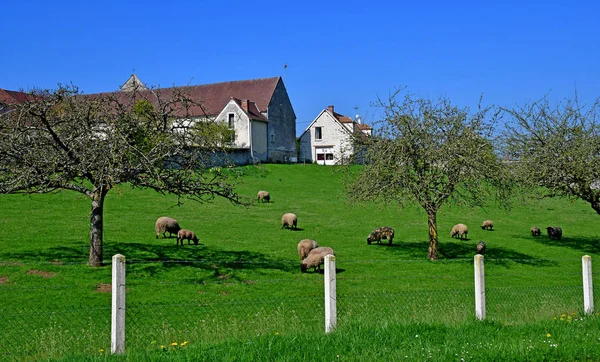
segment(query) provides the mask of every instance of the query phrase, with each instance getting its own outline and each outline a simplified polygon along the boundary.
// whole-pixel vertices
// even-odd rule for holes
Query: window
[[[229,129],[226,138],[226,142],[230,144],[235,142],[235,127],[234,123],[235,115],[234,113],[229,113],[228,116],[228,127]]]
[[[319,161],[323,161],[325,158],[325,154],[320,153],[318,154],[317,155],[317,160]]]
[[[322,138],[322,127],[315,127],[315,139],[317,140],[321,140]]]
[[[273,143],[274,141],[274,134],[271,134],[270,138],[270,142]]]
[[[228,127],[231,129],[235,128],[234,127],[234,120],[235,114],[231,113],[229,113],[228,116]]]
[[[333,154],[329,153],[324,156],[326,156],[326,160],[332,160],[334,159]]]

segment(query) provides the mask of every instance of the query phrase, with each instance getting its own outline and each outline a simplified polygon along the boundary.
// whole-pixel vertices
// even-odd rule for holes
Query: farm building
[[[234,81],[202,85],[178,87],[182,92],[200,106],[192,106],[190,110],[193,121],[208,120],[225,123],[232,132],[231,142],[227,146],[229,150],[229,158],[238,165],[260,162],[286,162],[296,156],[296,116],[281,77]],[[148,90],[134,73],[120,88],[121,93],[135,89],[143,94],[151,92],[168,94],[173,88],[163,88]],[[182,122],[180,126],[189,126],[189,122]]]
[[[366,124],[363,124],[358,116],[355,121],[350,117],[342,115],[334,111],[334,106],[330,105],[327,109],[322,110],[302,134],[299,139],[300,147],[300,158],[312,162],[316,161],[318,164],[329,165],[341,164],[347,162],[354,153],[354,149],[351,141],[352,135],[356,132],[369,136],[372,134],[372,127]]]

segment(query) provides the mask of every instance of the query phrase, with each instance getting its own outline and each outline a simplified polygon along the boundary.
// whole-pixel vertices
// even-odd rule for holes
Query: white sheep
[[[157,219],[155,224],[156,238],[162,233],[164,239],[166,237],[164,233],[169,232],[170,236],[168,237],[172,237],[172,234],[177,234],[181,229],[178,223],[175,219],[168,217],[161,217]]]
[[[486,220],[482,222],[481,228],[484,230],[493,230],[493,224],[492,220]]]
[[[329,247],[318,247],[311,250],[305,259],[304,258],[301,264],[301,271],[302,273],[306,272],[309,268],[314,268],[315,271],[321,271],[321,266],[324,262],[325,256],[330,255],[335,255],[334,250]]]
[[[257,201],[267,202],[267,203],[270,202],[270,195],[268,191],[267,191],[262,190],[258,192],[257,197]]]
[[[177,236],[177,244],[175,245],[179,245],[180,242],[183,247],[183,241],[186,240],[188,241],[188,246],[190,243],[190,241],[193,241],[195,245],[198,245],[199,241],[199,240],[193,231],[185,229],[182,229],[178,231]]]
[[[302,239],[297,246],[298,254],[299,255],[301,260],[306,258],[310,251],[315,248],[319,247],[316,241],[309,239]]]
[[[297,229],[297,217],[295,214],[291,213],[287,213],[282,216],[281,220],[282,224],[282,230],[285,226],[286,227],[290,229]]]
[[[468,231],[468,227],[464,224],[456,224],[451,230],[450,236],[452,237],[456,237],[457,236],[461,239],[463,239],[463,235],[465,239],[467,239]]]

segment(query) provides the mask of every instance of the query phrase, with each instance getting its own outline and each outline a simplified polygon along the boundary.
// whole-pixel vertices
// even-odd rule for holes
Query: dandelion
[[[550,338],[548,337],[551,337],[551,335],[552,334],[548,333],[547,332],[546,337]]]
[[[104,349],[100,348],[99,351],[99,352],[101,355],[104,351]]]
[[[179,344],[177,342],[173,342],[172,341],[171,346],[176,346]]]
[[[279,335],[279,332],[276,332],[273,334],[278,335]]]
[[[565,317],[566,315],[567,314],[563,313],[562,312],[561,317]]]
[[[189,342],[187,341],[185,341],[181,343],[181,345],[182,347],[187,345]]]

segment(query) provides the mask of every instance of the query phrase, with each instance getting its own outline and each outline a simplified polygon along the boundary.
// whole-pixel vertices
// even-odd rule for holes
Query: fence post
[[[592,273],[592,266],[591,257],[588,255],[584,255],[582,258],[583,289],[584,297],[584,310],[585,314],[592,314],[594,311],[593,290]]]
[[[117,254],[112,257],[112,304],[111,327],[111,354],[124,353],[125,349],[125,295],[126,291],[125,276],[125,255]]]
[[[484,320],[486,316],[485,293],[484,260],[483,255],[477,254],[474,258],[475,289],[475,300],[476,318],[480,320]]]
[[[325,257],[324,283],[325,281],[325,332],[328,333],[332,331],[336,326],[337,322],[336,309],[336,269],[335,256],[330,254]]]

